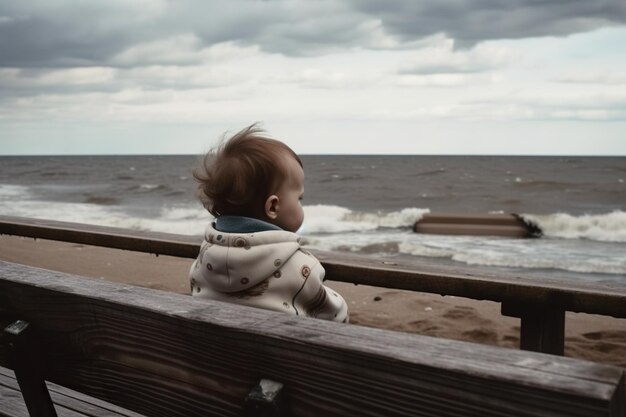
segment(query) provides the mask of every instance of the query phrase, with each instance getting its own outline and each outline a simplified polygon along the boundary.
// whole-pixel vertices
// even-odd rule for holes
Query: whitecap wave
[[[494,237],[416,235],[406,239],[399,244],[399,253],[427,257],[444,258],[470,265],[491,266],[513,268],[546,269],[560,270],[584,273],[617,274],[626,274],[626,254],[621,246],[605,242],[589,242],[585,244],[575,240],[569,241],[550,239],[509,239]]]
[[[526,214],[522,215],[523,218],[537,224],[543,232],[544,236],[552,238],[569,239],[584,239],[608,242],[626,242],[626,213],[620,210],[605,214],[575,216],[565,213],[556,213],[548,215],[538,215]]]
[[[410,227],[424,215],[430,211],[428,209],[416,208],[406,208],[400,211],[385,213],[372,213],[353,211],[344,207],[328,205],[313,205],[304,207],[305,219],[301,232],[306,234],[325,233],[337,233],[363,231],[370,231],[382,228],[393,228]]]
[[[187,235],[202,235],[206,224],[213,218],[200,205],[191,207],[179,206],[163,207],[156,217],[140,217],[127,213],[119,206],[79,203],[48,201],[37,200],[28,187],[13,185],[0,184],[0,215],[15,216],[42,219],[51,219],[61,221],[140,230],[172,233]]]
[[[6,201],[6,199],[11,199],[28,197],[30,194],[29,188],[25,186],[9,184],[0,184],[0,201]]]

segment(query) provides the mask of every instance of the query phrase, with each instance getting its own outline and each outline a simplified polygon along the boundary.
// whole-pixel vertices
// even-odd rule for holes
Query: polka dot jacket
[[[249,233],[229,233],[218,231],[212,223],[206,229],[199,255],[190,270],[190,280],[192,296],[234,303],[297,315],[343,322],[348,322],[348,314],[346,302],[338,293],[322,284],[325,272],[319,261],[312,255],[300,248],[300,239],[297,234],[281,230],[274,230]]]

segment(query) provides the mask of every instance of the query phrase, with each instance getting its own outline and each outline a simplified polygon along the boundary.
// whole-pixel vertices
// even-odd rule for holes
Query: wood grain
[[[142,415],[133,412],[85,395],[78,392],[67,389],[55,384],[49,383],[47,385],[59,417],[83,417],[87,416],[100,417],[142,417]],[[21,395],[18,384],[12,371],[8,369],[0,367],[0,417],[30,417]]]
[[[96,280],[7,263],[0,261],[0,318],[5,321],[21,318],[37,326],[43,343],[47,367],[44,374],[48,380],[149,416],[237,416],[247,394],[263,377],[285,384],[290,416],[617,416],[624,412],[624,372],[619,368],[537,353],[511,350],[296,317],[247,307],[195,299],[186,296]],[[6,354],[0,346],[0,363],[6,367]]]
[[[518,216],[511,214],[464,214],[442,213],[427,213],[419,220],[415,222],[413,230],[417,233],[459,235],[485,235],[515,237],[520,238],[537,236],[538,229],[530,227],[522,220]]]

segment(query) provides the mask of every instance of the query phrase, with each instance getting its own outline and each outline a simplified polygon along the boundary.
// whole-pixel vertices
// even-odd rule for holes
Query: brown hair
[[[215,216],[226,215],[238,215],[250,217],[258,217],[262,214],[265,201],[287,177],[287,170],[280,158],[286,154],[293,156],[302,167],[302,162],[292,149],[280,141],[263,136],[264,131],[256,123],[243,129],[227,140],[222,139],[221,143],[207,153],[193,172],[193,176],[199,183],[196,194],[208,211]]]

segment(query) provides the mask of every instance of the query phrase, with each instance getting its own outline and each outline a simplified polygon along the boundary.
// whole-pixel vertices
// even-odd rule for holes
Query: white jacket
[[[348,314],[346,302],[338,293],[322,284],[325,272],[319,261],[313,255],[300,249],[300,239],[297,234],[281,230],[274,230],[246,233],[228,233],[215,230],[215,224],[208,224],[199,255],[190,270],[191,291],[193,296],[240,304],[298,315],[342,322],[348,322]]]

